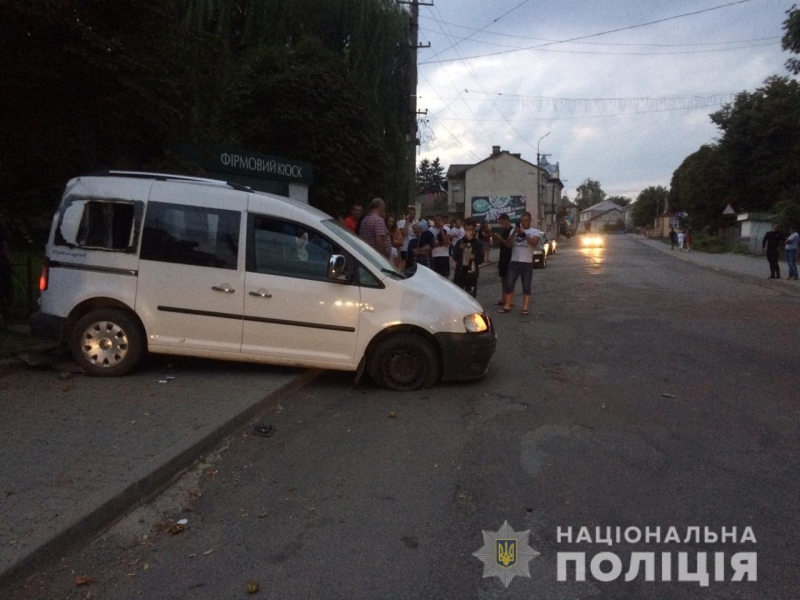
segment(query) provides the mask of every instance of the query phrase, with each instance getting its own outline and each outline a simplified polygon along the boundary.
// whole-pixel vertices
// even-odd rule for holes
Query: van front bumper
[[[489,330],[481,333],[438,333],[434,335],[438,342],[442,351],[443,362],[442,381],[454,381],[476,379],[481,377],[487,372],[489,363],[495,351],[496,345],[496,335],[491,322]]]
[[[30,317],[29,322],[32,337],[60,342],[65,320],[64,318],[38,311]]]

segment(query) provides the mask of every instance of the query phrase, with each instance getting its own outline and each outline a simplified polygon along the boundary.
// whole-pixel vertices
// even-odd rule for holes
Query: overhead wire
[[[553,45],[567,43],[638,28],[665,22],[668,21],[718,10],[732,6],[749,2],[753,0],[736,0],[726,4],[663,18],[638,24],[630,25],[567,39],[554,41],[522,48],[517,48],[499,51],[492,53],[464,57],[464,55],[457,59],[441,59],[440,62],[453,62],[457,60],[469,60],[475,58],[486,57],[522,51],[542,48]],[[429,64],[433,61],[426,61],[418,63],[420,65]]]

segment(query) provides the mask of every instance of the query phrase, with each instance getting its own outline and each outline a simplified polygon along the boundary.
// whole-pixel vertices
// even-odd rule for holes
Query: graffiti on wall
[[[508,215],[512,222],[516,222],[526,210],[526,196],[473,196],[471,202],[471,213],[472,217],[479,221],[496,222],[499,215],[504,213]]]

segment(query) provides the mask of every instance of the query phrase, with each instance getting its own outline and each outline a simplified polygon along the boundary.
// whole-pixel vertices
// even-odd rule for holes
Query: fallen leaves
[[[73,580],[74,585],[79,586],[84,586],[89,585],[95,583],[95,581],[92,577],[84,575],[76,575]]]

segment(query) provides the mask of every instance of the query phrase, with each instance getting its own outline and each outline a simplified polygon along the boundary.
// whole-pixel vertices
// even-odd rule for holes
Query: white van
[[[67,184],[60,207],[53,219],[41,281],[40,310],[30,319],[34,336],[56,339],[69,348],[85,372],[103,377],[129,373],[146,352],[351,371],[366,372],[379,384],[400,391],[432,386],[439,380],[479,379],[486,372],[497,342],[491,322],[475,299],[429,269],[419,266],[414,274],[404,274],[337,221],[307,205],[226,182],[171,175],[124,172],[110,172],[73,179]]]

